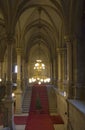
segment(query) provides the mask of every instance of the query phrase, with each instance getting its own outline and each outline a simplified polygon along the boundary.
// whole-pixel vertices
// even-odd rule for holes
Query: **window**
[[[18,66],[16,64],[14,68],[14,73],[17,73],[18,71]]]

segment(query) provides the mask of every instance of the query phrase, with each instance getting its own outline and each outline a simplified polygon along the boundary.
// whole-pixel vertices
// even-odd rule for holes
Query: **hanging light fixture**
[[[41,26],[42,28],[41,21],[41,7],[38,8],[39,16],[39,22],[38,26],[39,30],[39,45],[38,52],[39,50],[38,59],[36,61],[34,68],[35,70],[40,71],[44,70],[45,69],[45,65],[40,58],[41,53],[40,52],[41,49],[40,49],[41,35]]]
[[[38,51],[39,52],[38,57],[34,65],[34,76],[31,78],[29,80],[30,83],[37,82],[39,84],[43,83],[41,82],[45,83],[50,82],[50,78],[47,78],[47,76],[45,76],[45,69],[46,69],[45,65],[42,61],[41,54],[41,48],[40,47],[42,46],[40,46],[42,38],[41,37],[41,30],[42,26],[41,21],[41,9],[42,11],[41,7],[38,8],[39,16],[39,23],[38,24],[39,32],[38,39],[39,37],[39,42],[38,46],[39,44],[38,48],[39,46]]]
[[[38,53],[39,51],[38,58],[36,61],[35,65],[34,66],[34,70],[41,71],[45,69],[45,64],[42,62],[41,57],[41,51],[40,53],[41,50],[40,45],[39,43]]]
[[[45,68],[45,64],[41,62],[43,61],[41,60],[36,60],[36,62],[34,68],[35,70],[40,71],[44,70]]]

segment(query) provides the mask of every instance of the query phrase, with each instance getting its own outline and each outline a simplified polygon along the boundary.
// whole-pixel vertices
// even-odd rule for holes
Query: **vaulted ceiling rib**
[[[62,40],[60,40],[66,32],[68,33],[72,31],[70,30],[74,31],[72,27],[73,24],[76,23],[76,19],[79,17],[75,14],[77,13],[77,9],[79,6],[80,1],[75,0],[75,2],[73,0],[46,0],[40,1],[42,0],[24,0],[16,1],[18,0],[11,1],[13,0],[0,0],[0,18],[5,20],[5,31],[7,35],[9,34],[14,36],[15,37],[17,42],[16,43],[17,47],[21,47],[25,46],[25,48],[28,47],[27,49],[29,49],[32,45],[36,44],[37,38],[38,38],[40,34],[45,45],[47,44],[48,48],[57,47],[59,43],[60,45],[61,47],[62,45]],[[41,34],[38,33],[39,25],[39,15],[38,8],[41,8],[41,26],[42,24]],[[71,10],[75,8],[73,7],[78,7],[76,8],[76,12],[75,13]],[[74,16],[73,20],[72,21],[72,15],[75,16],[76,16],[76,18]],[[80,25],[78,24],[78,22],[76,26]],[[73,4],[75,3],[75,6]],[[75,26],[74,30],[76,28]],[[0,37],[2,37],[1,34]],[[71,18],[70,16],[71,14]],[[72,26],[71,24],[72,22]],[[63,34],[62,32],[63,30]]]

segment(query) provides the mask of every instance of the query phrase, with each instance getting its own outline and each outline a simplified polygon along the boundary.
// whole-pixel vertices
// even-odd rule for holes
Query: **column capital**
[[[19,47],[17,47],[16,50],[17,53],[20,54],[22,53],[22,49]]]
[[[70,43],[74,40],[74,36],[70,35],[66,35],[65,34],[64,39],[66,42],[66,43]]]
[[[15,39],[13,35],[9,34],[8,34],[6,38],[8,44],[10,45],[14,43],[15,43]]]
[[[57,50],[57,53],[61,53],[66,51],[66,48],[64,47],[60,48],[55,49]]]

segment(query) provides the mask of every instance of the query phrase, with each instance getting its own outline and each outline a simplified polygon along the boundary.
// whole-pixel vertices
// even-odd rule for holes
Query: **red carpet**
[[[53,124],[64,124],[64,123],[61,117],[60,116],[60,115],[55,116],[53,115],[54,116],[49,115],[49,108],[48,103],[47,88],[44,86],[37,85],[33,87],[32,90],[32,98],[30,108],[29,116],[16,116],[14,117],[14,121],[16,125],[24,125],[26,124],[25,130],[54,130]],[[37,114],[36,109],[36,99],[38,95],[40,98],[40,99],[42,106],[42,110],[40,114]],[[0,121],[0,125],[2,125],[1,119]],[[1,114],[0,116],[1,118]]]
[[[29,122],[36,119],[37,121],[39,116],[41,119],[40,120],[44,118],[45,118],[45,121],[47,117],[50,117],[48,116],[50,115],[46,114],[41,113],[40,116],[38,113],[38,116],[35,112],[35,114],[31,114],[31,115],[27,117],[28,116],[16,116],[14,117],[14,121],[16,125],[25,125],[29,120]],[[64,123],[61,117],[60,116],[60,115],[55,116],[55,115],[51,116],[50,116],[51,122],[52,120],[51,125],[52,123],[55,124],[64,124]],[[2,125],[2,118],[0,115],[0,125]],[[31,120],[30,121],[30,119],[31,119]]]
[[[64,123],[60,115],[55,115],[57,116],[54,115],[49,117],[51,118],[53,124],[64,124]]]
[[[48,108],[48,101],[47,90],[45,86],[41,86],[39,85],[37,86],[33,86],[32,91],[32,100],[30,108],[30,113],[35,113],[36,111],[36,106],[35,108],[36,105],[36,101],[38,95],[41,101],[42,107],[42,113],[45,114],[49,113]]]
[[[48,101],[47,88],[44,86],[39,85],[35,85],[34,87],[33,85],[32,92],[32,98],[31,103],[29,116],[28,116],[26,125],[25,130],[54,130],[53,124],[64,124],[63,120],[62,119],[59,115],[55,116],[53,115],[52,117],[49,113],[49,108]],[[36,103],[37,95],[40,99],[40,101],[42,105],[42,109],[41,113],[37,114],[36,109]]]
[[[15,116],[14,119],[15,124],[18,125],[22,125],[20,124],[25,125],[27,121],[27,116]]]
[[[28,116],[27,123],[25,129],[26,130],[54,130],[53,124],[49,115],[48,102],[47,90],[45,86],[36,85],[38,86],[34,86],[32,89],[32,99],[30,109],[30,115]],[[39,114],[37,114],[36,109],[35,105],[36,107],[36,101],[38,95],[40,98],[40,99],[42,106],[42,112]]]
[[[15,116],[14,119],[14,123],[17,125],[25,125],[27,121],[28,116]],[[0,116],[0,125],[4,124],[2,122],[2,118],[4,118]]]
[[[28,120],[25,130],[54,130],[53,125],[51,119],[50,119],[48,114],[32,114],[34,115],[30,115],[28,119]]]

